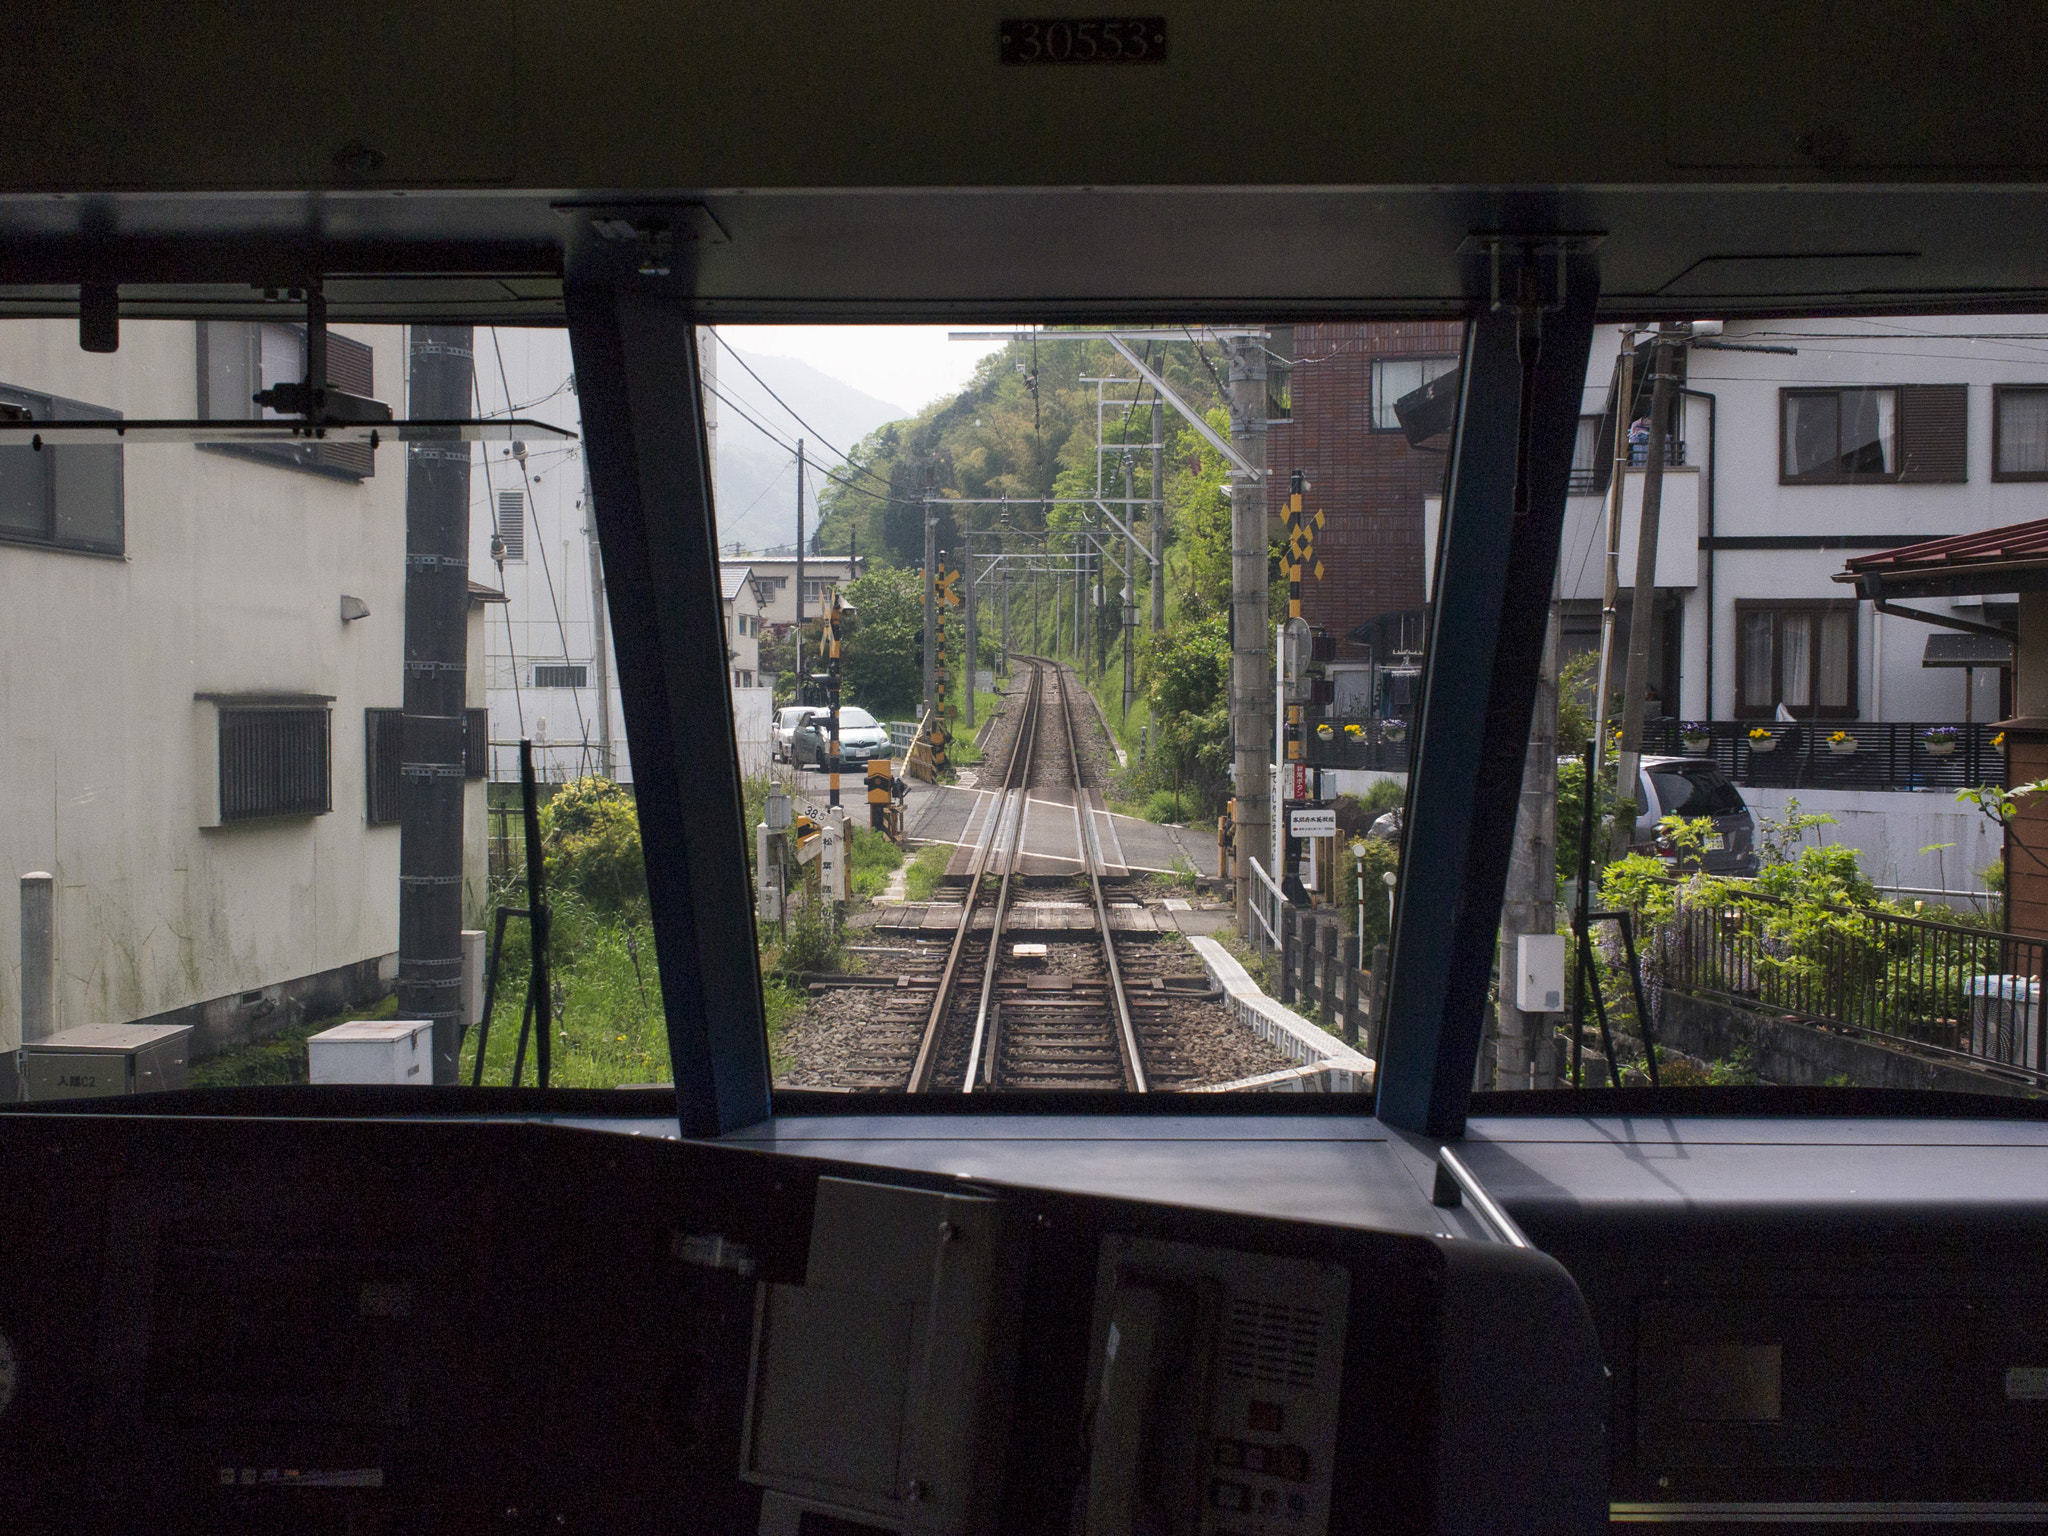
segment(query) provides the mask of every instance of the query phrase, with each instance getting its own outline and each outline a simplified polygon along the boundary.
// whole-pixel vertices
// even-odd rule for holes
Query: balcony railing
[[[1597,493],[1611,470],[1611,463],[1602,463],[1591,466],[1574,466],[1570,472],[1568,495],[1585,495]],[[1665,444],[1664,463],[1669,468],[1684,467],[1687,461],[1684,441],[1668,439]],[[1639,468],[1647,465],[1648,455],[1647,444],[1637,444],[1632,447],[1630,466]]]
[[[1992,744],[1999,728],[1991,724],[1958,725],[1946,751],[1927,740],[1927,733],[1941,722],[1710,721],[1705,748],[1696,751],[1682,740],[1680,720],[1663,719],[1644,722],[1644,752],[1709,758],[1739,785],[1756,787],[1871,791],[1956,790],[2006,782],[2005,753]],[[1854,746],[1846,751],[1828,740],[1838,731]],[[1760,728],[1770,734],[1767,739],[1752,739],[1751,731]]]
[[[1998,1069],[2033,1083],[2048,1083],[2048,1021],[2039,1004],[2048,941],[2030,936],[1949,924],[1868,909],[1816,906],[1804,910],[1805,921],[1773,933],[1767,917],[1783,904],[1747,891],[1735,903],[1699,902],[1682,908],[1657,934],[1650,955],[1653,982],[1666,988],[1727,998],[1825,1026],[1901,1041],[1929,1054]]]
[[[1370,718],[1352,719],[1331,718],[1307,724],[1304,758],[1307,765],[1314,768],[1377,771],[1403,773],[1410,771],[1415,731],[1405,727],[1390,731],[1385,721]],[[1316,732],[1321,725],[1329,725],[1332,739],[1324,742]]]

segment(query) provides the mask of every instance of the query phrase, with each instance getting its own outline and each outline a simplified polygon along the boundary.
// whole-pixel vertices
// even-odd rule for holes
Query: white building
[[[380,995],[395,975],[399,881],[395,718],[403,696],[406,450],[134,445],[108,448],[0,448],[0,680],[9,726],[0,736],[0,955],[0,1054],[22,1042],[19,877],[37,871],[55,876],[55,1028],[143,1020],[198,1024],[200,1053],[266,1033],[306,1014]],[[97,415],[171,419],[252,414],[251,388],[301,374],[299,333],[289,324],[126,322],[116,354],[84,353],[71,322],[13,321],[0,334],[0,400],[46,417]],[[338,326],[332,336],[334,378],[404,410],[405,330]],[[465,807],[472,903],[483,898],[483,785],[472,781]],[[471,647],[480,641],[482,607],[471,602]]]
[[[1791,716],[1818,731],[1849,730],[1894,751],[1926,725],[2001,719],[2000,668],[1928,667],[1929,640],[1956,632],[1875,611],[1834,578],[1855,554],[2048,515],[2048,316],[1732,322],[1687,350],[1676,461],[1665,469],[1651,678],[1669,715],[1734,723],[1739,732]],[[1752,776],[1742,792],[1759,815],[1779,814],[1788,799],[1838,820],[1826,835],[1859,847],[1865,869],[1883,883],[1923,891],[1979,888],[1978,872],[1999,857],[1997,830],[1943,787],[1831,788],[1820,775],[1801,783],[1777,772]],[[1605,511],[1600,495],[1570,498],[1559,567],[1567,652],[1597,646]],[[1602,478],[1591,457],[1621,338],[1602,327],[1588,375],[1576,485]],[[1642,471],[1628,472],[1620,585],[1633,587]],[[2010,610],[1977,597],[1919,603],[1919,609],[1984,623]]]
[[[590,773],[633,781],[617,668],[603,614],[603,572],[580,442],[564,445],[490,444],[471,486],[471,570],[503,591],[507,602],[490,617],[487,633],[487,702],[493,780],[517,781],[519,740],[534,741],[537,775],[558,783]],[[504,327],[476,331],[477,379],[481,409],[581,432],[573,363],[566,330]],[[714,467],[717,453],[716,347],[699,335]]]
[[[763,621],[780,635],[797,620],[796,577],[798,562],[793,549],[730,556],[720,562],[728,568],[741,564],[750,569],[761,600]],[[803,616],[807,622],[815,622],[832,587],[842,589],[869,566],[865,557],[806,554],[803,560]]]

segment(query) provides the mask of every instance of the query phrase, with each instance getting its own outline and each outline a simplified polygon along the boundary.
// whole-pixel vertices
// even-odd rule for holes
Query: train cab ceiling
[[[0,1169],[19,1184],[0,1219],[0,1529],[561,1530],[1242,1535],[1833,1524],[1882,1529],[2048,1522],[2048,1120],[2034,1103],[1960,1095],[1705,1089],[1471,1096],[1471,1082],[1590,336],[1596,320],[2036,309],[2048,296],[2048,14],[2023,3],[1732,6],[1721,2],[1182,5],[1148,17],[1021,17],[987,4],[812,5],[229,3],[16,7],[0,26],[0,320],[78,316],[82,290],[111,296],[114,319],[257,317],[317,287],[334,321],[567,325],[574,356],[636,768],[676,1093],[226,1092],[0,1112]],[[1389,1044],[1376,1103],[880,1105],[769,1093],[733,744],[686,733],[726,700],[694,327],[707,322],[1412,317],[1468,320],[1418,758]]]

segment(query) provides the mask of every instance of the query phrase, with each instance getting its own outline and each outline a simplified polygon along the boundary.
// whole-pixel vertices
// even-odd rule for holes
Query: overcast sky
[[[947,326],[727,326],[719,329],[747,354],[796,358],[854,388],[914,413],[936,398],[959,391],[969,380],[979,359],[998,348],[995,344],[949,342]],[[999,329],[991,326],[973,326],[966,329]]]

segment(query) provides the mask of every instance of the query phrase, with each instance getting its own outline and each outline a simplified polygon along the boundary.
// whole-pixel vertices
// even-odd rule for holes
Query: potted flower
[[[1838,729],[1827,736],[1827,743],[1831,752],[1838,755],[1851,755],[1857,750],[1857,741],[1845,730]]]
[[[1751,728],[1747,736],[1751,753],[1768,753],[1775,750],[1778,739],[1776,735],[1765,727],[1760,725]]]
[[[1929,728],[1923,734],[1922,739],[1929,756],[1943,759],[1953,754],[1957,745],[1958,731],[1954,725],[1942,725]]]
[[[1683,748],[1688,754],[1699,755],[1707,753],[1711,746],[1711,730],[1707,721],[1682,722],[1680,729],[1680,737]]]
[[[1405,740],[1407,733],[1407,722],[1396,718],[1390,718],[1382,722],[1381,733],[1384,740],[1397,743]]]
[[[1356,739],[1361,737],[1363,733],[1363,725],[1357,722],[1350,722],[1343,726],[1345,736],[1350,739]]]
[[[1990,747],[2002,753],[2005,745],[2005,733],[2001,731],[1993,736],[1989,743]]]

